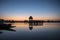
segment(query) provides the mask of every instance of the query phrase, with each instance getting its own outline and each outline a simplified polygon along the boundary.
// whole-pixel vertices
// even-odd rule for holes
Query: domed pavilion
[[[30,15],[29,20],[33,20],[33,17],[31,16]]]

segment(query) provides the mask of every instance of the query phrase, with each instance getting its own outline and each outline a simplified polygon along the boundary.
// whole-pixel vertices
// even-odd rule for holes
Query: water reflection
[[[0,31],[0,34],[4,33]]]
[[[33,23],[29,23],[29,29],[32,30],[33,28]]]
[[[12,24],[10,24],[10,26],[9,25],[7,26],[7,25],[5,25],[6,23],[4,24],[5,25],[4,27],[2,25],[0,26],[0,34],[3,34],[3,35],[0,35],[0,39],[3,39],[3,40],[35,40],[36,39],[36,40],[41,40],[42,39],[43,40],[43,39],[51,39],[52,38],[52,39],[57,39],[59,34],[60,35],[59,33],[60,33],[60,29],[59,30],[57,28],[60,27],[60,23],[42,23],[41,21],[40,23],[32,23],[31,21],[30,23],[26,23],[26,24],[25,23],[12,23]],[[9,32],[3,31],[3,30],[8,30]],[[17,26],[15,28],[13,26]],[[10,32],[10,31],[13,31],[13,32]],[[14,28],[14,29],[11,28]],[[46,28],[46,27],[48,27]],[[14,30],[14,29],[16,29]],[[17,31],[15,32],[15,31]],[[7,35],[5,36],[5,35]],[[6,27],[6,28],[5,28]],[[5,32],[5,33],[4,33]],[[52,35],[52,36],[51,36]]]
[[[33,26],[43,26],[43,23],[34,23],[30,22],[29,25],[29,29],[32,30],[33,28]]]
[[[15,32],[17,30],[11,29],[15,27],[16,26],[11,26],[11,24],[0,24],[0,34],[4,33],[3,32],[2,30],[13,31]]]

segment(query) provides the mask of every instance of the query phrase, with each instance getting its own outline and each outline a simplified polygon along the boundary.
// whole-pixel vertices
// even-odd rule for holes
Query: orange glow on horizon
[[[1,19],[8,20],[29,20],[29,17],[25,16],[26,17],[0,17]],[[33,17],[33,20],[60,20],[59,18],[55,17],[56,18],[48,17]]]

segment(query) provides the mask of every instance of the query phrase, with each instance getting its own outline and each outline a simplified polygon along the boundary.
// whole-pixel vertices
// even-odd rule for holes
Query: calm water
[[[12,26],[17,26],[13,28],[10,28],[14,30],[2,30],[4,29],[0,30],[0,40],[41,40],[39,39],[44,40],[46,40],[44,39],[49,40],[58,40],[60,33],[60,23],[42,23],[31,25],[33,24],[23,23],[12,23]]]

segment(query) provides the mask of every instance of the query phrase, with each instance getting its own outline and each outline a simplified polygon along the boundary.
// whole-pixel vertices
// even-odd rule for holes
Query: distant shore
[[[22,21],[12,20],[8,20],[0,19],[0,22],[5,22],[16,23],[20,23],[18,22],[23,23],[42,23],[46,22],[50,23],[48,22],[56,23],[60,23],[60,20],[55,20],[57,21],[53,20],[46,20],[48,21],[42,20],[26,20]]]
[[[20,23],[25,22],[23,23],[27,22],[25,23],[34,22],[44,22],[42,23],[47,22],[58,23],[60,23],[60,21],[51,21],[47,20],[49,21],[39,20],[34,20],[30,21],[26,20],[22,21],[15,21],[11,20],[13,21],[3,21],[6,22],[14,23],[19,22],[17,23],[22,22]]]

